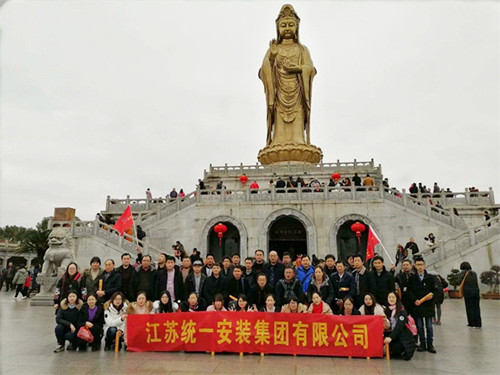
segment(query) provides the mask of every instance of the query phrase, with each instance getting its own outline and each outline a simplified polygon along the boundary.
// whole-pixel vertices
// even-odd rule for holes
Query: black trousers
[[[103,329],[102,326],[98,326],[94,325],[90,330],[94,338],[94,341],[90,344],[86,341],[80,338],[77,338],[77,344],[79,348],[79,350],[83,351],[87,348],[87,344],[95,348],[99,349],[101,346],[101,342],[103,333]]]
[[[468,325],[474,327],[481,327],[482,325],[480,309],[480,297],[478,294],[477,296],[465,297],[464,296]]]
[[[24,285],[22,284],[17,284],[16,286],[16,290],[15,297],[17,298],[19,293],[21,293],[25,298],[26,294],[24,292]]]

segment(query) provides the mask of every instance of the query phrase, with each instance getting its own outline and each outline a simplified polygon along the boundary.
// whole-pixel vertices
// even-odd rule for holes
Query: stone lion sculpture
[[[49,247],[45,253],[43,266],[41,272],[43,276],[54,276],[61,277],[70,262],[74,261],[74,256],[72,248],[73,246],[73,242],[69,231],[67,228],[57,227],[51,231],[48,240]]]

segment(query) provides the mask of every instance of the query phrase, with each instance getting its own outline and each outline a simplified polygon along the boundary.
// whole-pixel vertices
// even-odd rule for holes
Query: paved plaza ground
[[[377,359],[358,359],[272,355],[261,357],[257,355],[217,354],[213,357],[204,353],[143,353],[121,352],[117,354],[110,352],[72,352],[52,353],[56,343],[54,333],[55,319],[52,307],[31,307],[28,300],[14,301],[13,294],[0,291],[0,374],[143,374],[225,374],[305,374],[310,375],[339,374],[496,374],[500,373],[500,301],[481,301],[483,329],[471,329],[466,326],[464,302],[460,300],[446,300],[443,306],[443,325],[435,327],[435,344],[438,354],[416,352],[412,361]]]

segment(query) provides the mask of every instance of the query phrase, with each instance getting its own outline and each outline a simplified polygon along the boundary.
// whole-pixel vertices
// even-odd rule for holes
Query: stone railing
[[[229,166],[226,164],[223,166],[213,166],[210,164],[208,171],[204,170],[204,178],[211,176],[230,176],[246,174],[254,176],[259,175],[278,174],[295,175],[299,174],[302,175],[306,172],[309,174],[314,174],[314,172],[333,171],[339,172],[348,171],[356,172],[357,170],[368,171],[375,173],[381,173],[381,165],[375,167],[374,160],[364,162],[355,160],[351,162],[341,162],[339,161],[331,163],[307,164],[297,164],[293,163],[279,164],[264,166],[258,163],[254,165],[245,165],[241,164],[237,166]]]
[[[126,252],[133,254],[135,254],[137,245],[142,246],[144,254],[159,255],[162,251],[158,248],[147,242],[142,241],[125,233],[122,237],[121,235],[109,225],[98,220],[92,221],[49,221],[49,228],[60,227],[64,227],[69,228],[72,237],[97,237],[102,239],[108,243],[112,244]]]
[[[447,208],[466,206],[489,206],[495,204],[494,198],[494,194],[491,187],[489,191],[473,192],[449,192],[408,194],[404,188],[401,192],[394,189],[389,189],[385,188],[393,197],[397,197],[420,206],[432,207],[432,209],[421,209],[417,208],[418,211],[425,211],[430,210],[433,216],[432,212],[448,212]],[[131,198],[128,195],[125,199],[107,197],[105,212],[109,214],[122,214],[128,205],[130,205],[133,213],[138,217],[138,222],[142,221],[155,214],[160,210],[167,209],[167,211],[172,212],[174,207],[185,207],[185,202],[196,196],[197,191],[193,191],[182,198],[171,199],[161,198],[156,198],[151,200],[144,198]],[[225,192],[223,190],[207,190],[202,193],[220,195]],[[341,188],[332,188],[336,191],[351,191],[350,187],[343,187]],[[246,190],[231,190],[231,194],[245,194]],[[434,206],[437,202],[446,207],[446,210],[442,210]],[[263,192],[267,193],[270,189],[260,189],[259,193]],[[203,200],[214,200],[205,196]],[[302,191],[311,189],[303,186]],[[364,191],[364,188],[359,188],[355,191]],[[357,199],[355,193],[351,199]],[[399,203],[399,199],[394,199],[395,203]],[[433,201],[433,205],[430,204],[429,199]],[[350,199],[346,195],[343,199]],[[292,191],[298,189],[287,189]],[[378,187],[373,189],[378,191]],[[307,196],[300,197],[305,199]],[[331,187],[325,187],[331,190]]]
[[[491,186],[488,191],[468,192],[470,191],[458,192],[443,191],[439,193],[422,193],[410,194],[419,200],[433,199],[432,200],[435,205],[438,201],[443,206],[449,207],[458,206],[487,206],[495,204],[494,194]],[[406,192],[404,188],[402,192]]]
[[[471,247],[481,243],[496,235],[500,234],[500,216],[496,216],[475,227],[471,227],[455,236],[450,238],[446,238],[442,241],[439,240],[434,246],[426,248],[418,253],[418,255],[422,255],[426,260],[427,265],[431,265],[447,258],[453,255],[466,250]]]
[[[212,192],[198,189],[182,198],[178,198],[174,201],[167,204],[162,208],[142,214],[140,224],[147,228],[154,223],[198,202],[262,202],[301,201],[329,200],[337,202],[381,200],[385,199],[448,225],[462,230],[467,228],[465,221],[448,210],[441,209],[431,205],[428,199],[422,201],[397,191],[379,185],[368,187],[331,187],[327,186],[315,187],[285,188],[270,188],[252,189],[248,188],[241,190],[216,190]],[[127,207],[123,206],[122,211]]]

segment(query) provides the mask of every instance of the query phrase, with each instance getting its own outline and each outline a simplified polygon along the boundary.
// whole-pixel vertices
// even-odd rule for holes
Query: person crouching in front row
[[[100,350],[103,331],[104,319],[104,310],[102,305],[97,304],[97,296],[94,292],[87,296],[87,303],[84,304],[80,310],[78,321],[78,329],[85,326],[89,329],[93,337],[93,341],[91,345],[92,351],[96,351]],[[79,351],[86,351],[88,342],[78,337],[78,345]]]
[[[400,357],[406,360],[410,360],[412,358],[415,351],[415,340],[413,334],[407,326],[408,322],[408,314],[405,310],[396,292],[389,292],[387,299],[388,299],[387,317],[389,318],[391,325],[391,331],[390,335],[384,339],[384,344],[389,344],[389,350],[392,357]]]
[[[115,292],[110,299],[104,305],[104,316],[105,324],[104,328],[105,342],[105,346],[104,350],[107,351],[111,350],[112,346],[115,342],[117,332],[121,330],[122,334],[120,341],[120,347],[123,340],[123,332],[125,331],[126,317],[126,312],[128,304],[124,297],[123,293],[119,292]]]
[[[71,290],[68,294],[67,298],[62,300],[56,316],[56,322],[55,333],[58,344],[53,352],[57,353],[65,350],[65,340],[70,341],[67,350],[72,351],[76,350],[77,338],[77,331],[79,311],[83,304],[83,302],[77,298],[77,291]]]

